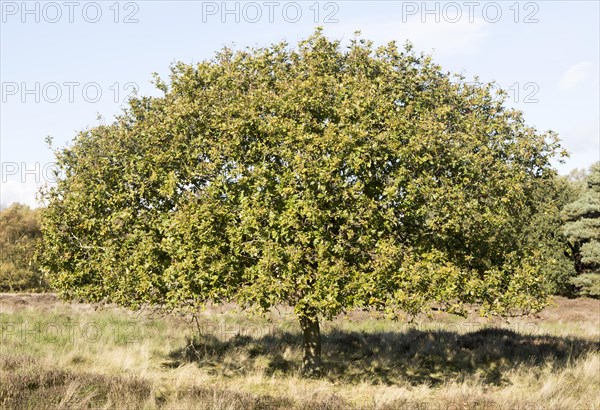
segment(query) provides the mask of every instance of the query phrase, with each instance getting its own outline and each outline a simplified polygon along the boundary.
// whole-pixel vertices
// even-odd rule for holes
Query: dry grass
[[[227,306],[215,306],[202,314],[199,329],[178,318],[140,315],[114,308],[99,310],[85,304],[65,304],[48,294],[0,294],[0,408],[82,408],[331,409],[345,408],[390,409],[600,409],[600,301],[588,299],[557,299],[557,305],[542,312],[537,316],[513,321],[487,320],[476,317],[461,319],[445,315],[420,319],[413,324],[373,319],[368,313],[354,312],[325,324],[323,331],[325,375],[317,381],[300,377],[300,336],[295,319],[285,310],[262,317],[248,317]]]

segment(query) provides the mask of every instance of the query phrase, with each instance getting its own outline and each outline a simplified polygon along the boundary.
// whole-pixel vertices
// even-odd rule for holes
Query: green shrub
[[[596,273],[585,273],[571,279],[570,282],[579,289],[579,294],[583,296],[587,296],[595,298],[600,298],[600,274]]]
[[[40,290],[47,287],[40,271],[37,266],[34,256],[36,248],[42,236],[40,228],[40,213],[38,209],[32,209],[26,205],[16,203],[0,211],[0,291]]]

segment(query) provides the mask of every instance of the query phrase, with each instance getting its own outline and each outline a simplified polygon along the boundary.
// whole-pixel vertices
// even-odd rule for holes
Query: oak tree
[[[304,368],[309,372],[320,371],[320,320],[354,309],[371,309],[395,315],[402,311],[413,315],[433,307],[461,314],[466,305],[476,304],[484,314],[508,315],[542,308],[546,294],[542,273],[543,253],[523,237],[527,224],[539,213],[538,188],[556,175],[549,162],[561,151],[555,133],[541,133],[526,125],[520,112],[505,107],[505,93],[497,92],[494,84],[477,85],[441,69],[430,57],[392,43],[377,48],[357,36],[346,48],[317,31],[294,48],[285,43],[234,51],[226,47],[210,60],[194,64],[174,63],[168,82],[155,78],[161,97],[132,97],[126,110],[109,125],[93,127],[80,133],[69,147],[56,151],[57,183],[45,193],[48,206],[44,213],[44,267],[63,297],[112,302],[133,308],[148,304],[169,309],[195,308],[209,301],[229,301],[264,310],[280,304],[293,306],[304,336]]]

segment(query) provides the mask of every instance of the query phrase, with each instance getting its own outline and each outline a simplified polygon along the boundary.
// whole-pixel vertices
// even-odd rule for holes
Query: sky
[[[252,1],[248,2],[198,1],[0,1],[0,89],[0,207],[19,202],[38,207],[36,193],[43,184],[52,183],[53,154],[44,140],[51,136],[55,147],[67,147],[78,132],[102,123],[110,123],[126,104],[128,96],[135,90],[142,95],[160,95],[151,83],[153,71],[166,79],[173,62],[193,63],[209,59],[224,46],[237,48],[264,46],[284,40],[293,45],[310,35],[317,26],[322,26],[326,35],[347,44],[357,30],[377,44],[411,41],[416,50],[431,54],[444,70],[461,73],[469,79],[479,78],[481,82],[494,81],[509,93],[507,105],[523,111],[526,122],[541,131],[555,130],[571,155],[564,164],[554,163],[560,173],[565,174],[575,168],[587,167],[600,159],[600,93],[599,74],[600,10],[598,1],[457,1],[453,2],[421,1]]]

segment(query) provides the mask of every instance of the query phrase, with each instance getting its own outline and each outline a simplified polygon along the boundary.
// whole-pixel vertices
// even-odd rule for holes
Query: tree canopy
[[[208,301],[234,301],[245,307],[267,308],[280,304],[293,306],[309,339],[318,333],[318,316],[330,317],[353,308],[371,308],[391,313],[419,313],[432,307],[460,314],[465,304],[479,304],[483,313],[507,315],[520,311],[541,309],[546,295],[541,265],[547,261],[537,245],[524,237],[528,226],[541,211],[539,192],[556,174],[549,162],[561,152],[557,136],[551,132],[541,133],[526,124],[520,112],[505,107],[505,95],[492,84],[476,86],[461,76],[445,72],[429,56],[415,53],[410,45],[400,48],[394,43],[376,48],[369,41],[356,37],[346,48],[317,31],[294,48],[283,42],[265,48],[223,49],[210,60],[193,65],[174,63],[168,82],[155,78],[162,97],[132,97],[125,111],[110,125],[94,127],[80,133],[69,147],[57,151],[57,184],[45,193],[48,205],[44,213],[44,266],[56,287],[67,297],[109,301],[134,308],[147,304],[173,309],[196,307]]]

